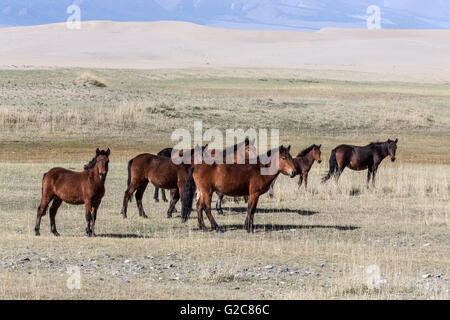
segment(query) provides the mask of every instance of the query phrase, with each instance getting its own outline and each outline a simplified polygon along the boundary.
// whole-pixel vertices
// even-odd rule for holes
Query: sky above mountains
[[[450,29],[450,1],[442,0],[277,0],[115,0],[0,0],[0,26],[21,26],[65,22],[71,14],[66,9],[73,4],[79,6],[82,20],[146,21],[173,20],[191,22],[207,26],[237,29],[314,31],[328,27],[351,28],[367,28],[366,20],[373,13],[366,10],[371,5],[379,8],[381,29]]]

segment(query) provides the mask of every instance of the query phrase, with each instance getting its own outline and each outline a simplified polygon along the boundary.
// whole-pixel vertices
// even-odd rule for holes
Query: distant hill
[[[56,0],[0,0],[0,26],[20,26],[46,24],[66,21],[68,16],[65,9],[73,3],[78,4],[81,9],[82,20],[144,21],[173,20],[191,22],[208,26],[238,29],[290,30],[313,31],[328,27],[349,28],[366,28],[366,10],[369,5],[378,5],[381,11],[381,19],[382,28],[391,29],[450,29],[450,1],[444,0],[425,1],[421,0]]]

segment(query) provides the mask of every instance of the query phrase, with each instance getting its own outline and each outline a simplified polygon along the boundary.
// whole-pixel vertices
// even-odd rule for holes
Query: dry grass
[[[234,298],[317,299],[448,299],[450,258],[449,216],[450,168],[450,117],[448,85],[349,82],[302,78],[297,74],[284,72],[282,78],[276,78],[277,72],[268,70],[239,71],[231,77],[223,77],[220,70],[94,70],[108,87],[81,86],[74,80],[86,70],[56,69],[25,71],[0,71],[0,286],[0,298],[25,299],[77,298],[124,299]],[[250,236],[242,230],[246,206],[229,201],[224,205],[225,217],[215,217],[226,232],[220,234],[196,231],[195,212],[188,224],[181,224],[179,216],[166,219],[167,204],[152,202],[153,187],[149,186],[143,202],[150,219],[139,219],[134,201],[130,204],[129,219],[123,220],[119,214],[126,181],[126,160],[141,152],[156,151],[171,144],[169,136],[174,128],[191,128],[193,120],[203,119],[204,127],[279,128],[282,142],[293,144],[293,154],[312,143],[323,143],[322,166],[315,165],[310,175],[308,191],[298,190],[295,179],[281,177],[275,186],[275,198],[262,197],[255,217],[256,233]],[[43,219],[40,238],[33,236],[35,214],[40,198],[42,173],[57,165],[78,169],[91,158],[97,146],[112,148],[110,172],[107,179],[107,192],[100,208],[96,231],[100,236],[94,239],[84,237],[83,207],[62,205],[56,221],[61,238],[50,236],[48,216]],[[360,143],[399,137],[398,162],[384,161],[379,170],[376,188],[365,188],[366,174],[346,170],[339,183],[319,184],[320,177],[325,173],[330,150],[341,142]],[[66,284],[68,266],[81,267],[82,283],[80,290],[68,290]],[[368,289],[366,267],[379,265],[382,281],[379,289]]]
[[[33,235],[35,209],[39,201],[40,179],[42,172],[55,165],[77,168],[79,163],[29,164],[4,163],[1,167],[0,227],[2,264],[0,294],[4,298],[130,298],[191,298],[195,299],[214,298],[251,298],[300,299],[324,298],[401,299],[407,298],[448,299],[449,271],[449,210],[450,170],[444,166],[394,166],[385,162],[380,169],[376,189],[365,187],[365,174],[345,171],[338,187],[334,183],[320,184],[319,180],[324,168],[316,166],[311,173],[309,191],[297,190],[296,180],[282,176],[275,186],[275,198],[262,197],[256,217],[256,233],[250,236],[242,229],[245,213],[244,204],[225,203],[225,217],[214,216],[225,230],[224,234],[202,233],[196,229],[195,212],[187,225],[182,224],[177,214],[172,220],[165,217],[166,204],[152,202],[153,188],[149,187],[144,198],[144,206],[150,219],[138,218],[135,202],[130,203],[130,218],[124,221],[119,214],[126,178],[126,163],[112,163],[107,182],[107,193],[102,204],[97,224],[98,239],[89,239],[84,236],[83,207],[62,205],[56,224],[63,237],[57,238],[50,234],[48,216],[43,219],[40,239]],[[81,266],[82,290],[67,290],[67,266]],[[374,264],[380,266],[382,283],[379,291],[367,288],[366,268]],[[24,257],[30,258],[30,262],[19,262]],[[359,190],[358,195],[352,195],[353,190]]]

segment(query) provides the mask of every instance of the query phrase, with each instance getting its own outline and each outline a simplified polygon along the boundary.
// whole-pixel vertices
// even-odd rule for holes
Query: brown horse
[[[395,161],[396,157],[396,153],[398,138],[394,141],[389,139],[384,142],[373,142],[365,146],[356,146],[343,144],[333,149],[329,161],[329,171],[327,175],[323,177],[322,182],[325,182],[330,179],[333,174],[337,182],[343,170],[347,167],[353,170],[363,170],[368,169],[367,184],[369,184],[371,175],[372,175],[372,183],[375,187],[375,178],[378,167],[382,160],[389,155],[392,161]]]
[[[215,157],[222,158],[222,163],[230,161],[233,163],[237,163],[240,161],[240,157],[245,160],[256,157],[256,149],[254,145],[255,140],[250,141],[247,137],[245,140],[241,142],[222,150],[218,149],[209,149],[204,152],[205,159],[209,159],[213,160]],[[220,215],[223,215],[222,204],[224,196],[218,192],[218,199],[216,203],[216,207]],[[174,148],[165,148],[158,153],[159,156],[169,157],[170,159],[173,149]],[[155,201],[158,202],[158,193],[159,189],[156,185],[154,196]],[[176,193],[176,189],[171,189],[171,196],[172,200]],[[167,201],[165,196],[164,189],[161,189],[164,202]],[[176,212],[175,206],[172,212]]]
[[[190,155],[190,159],[189,163],[175,164],[171,158],[151,154],[147,153],[141,154],[135,157],[128,162],[128,175],[127,188],[124,195],[122,213],[123,217],[127,219],[127,206],[134,192],[136,192],[135,196],[140,216],[147,218],[142,205],[142,198],[149,181],[158,188],[167,189],[176,189],[170,204],[167,214],[170,219],[176,204],[182,195],[184,187],[188,174],[188,170],[194,163],[194,158],[197,153],[202,153],[207,148],[207,144],[200,149],[199,145],[189,151]],[[183,149],[178,152],[179,157],[184,157]]]
[[[211,213],[211,200],[213,192],[217,191],[224,195],[236,197],[245,196],[249,196],[247,217],[245,221],[244,228],[249,232],[253,232],[253,218],[257,203],[260,196],[269,190],[270,185],[276,178],[280,172],[286,175],[293,177],[296,172],[292,157],[289,152],[291,147],[286,148],[281,146],[266,153],[270,164],[275,166],[275,170],[263,175],[260,171],[268,166],[259,156],[256,164],[198,164],[189,170],[189,176],[184,191],[184,198],[182,204],[182,219],[184,223],[189,218],[196,187],[199,191],[200,197],[197,203],[198,225],[201,230],[206,230],[203,220],[203,208],[205,211],[213,230],[220,231],[220,230]]]
[[[311,168],[316,160],[320,165],[321,161],[321,145],[317,145],[313,144],[299,153],[297,155],[293,160],[295,165],[297,174],[299,175],[299,179],[298,184],[300,188],[304,180],[305,191],[307,187],[308,174]],[[271,199],[273,196],[273,186],[276,180],[270,185],[269,196]]]
[[[95,157],[84,167],[84,171],[80,172],[76,172],[60,167],[53,168],[44,174],[42,184],[42,197],[40,205],[37,210],[37,217],[35,229],[36,236],[40,235],[39,231],[41,219],[45,214],[49,203],[53,200],[50,210],[50,218],[51,232],[56,236],[60,236],[56,229],[55,218],[58,209],[63,201],[67,203],[76,205],[85,204],[85,216],[87,223],[86,232],[88,236],[95,236],[94,228],[98,209],[105,191],[104,185],[108,170],[110,150],[109,147],[106,151],[97,149]]]

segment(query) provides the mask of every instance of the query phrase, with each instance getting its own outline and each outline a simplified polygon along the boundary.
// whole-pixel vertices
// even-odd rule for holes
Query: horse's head
[[[394,162],[396,159],[396,152],[398,139],[395,140],[395,141],[388,139],[387,142],[387,147],[388,153],[390,157],[392,162]]]
[[[98,148],[96,149],[95,166],[93,166],[97,169],[99,176],[101,180],[105,180],[108,170],[109,157],[110,153],[110,149],[109,148],[105,151],[103,150],[99,150]]]
[[[286,175],[290,176],[292,179],[296,174],[296,170],[294,162],[292,157],[290,153],[290,148],[291,148],[290,144],[286,149],[283,145],[281,145],[278,150],[279,158],[279,171]]]
[[[322,162],[321,157],[321,149],[320,151],[321,145],[314,145],[313,150],[312,148],[312,152],[314,160],[315,160],[319,163],[321,163]]]

